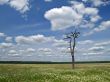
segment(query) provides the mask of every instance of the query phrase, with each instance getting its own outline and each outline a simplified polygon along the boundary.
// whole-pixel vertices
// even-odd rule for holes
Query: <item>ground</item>
[[[97,63],[93,64],[76,64],[75,66],[75,70],[71,69],[71,64],[0,64],[0,82],[110,82],[110,63]]]

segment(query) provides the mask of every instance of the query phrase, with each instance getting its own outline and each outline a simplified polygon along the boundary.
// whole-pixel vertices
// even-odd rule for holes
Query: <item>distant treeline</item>
[[[73,62],[58,62],[44,61],[0,61],[0,64],[71,64]],[[110,61],[80,61],[78,62],[74,62],[77,64],[82,64],[85,63],[83,64],[88,63],[110,63]]]

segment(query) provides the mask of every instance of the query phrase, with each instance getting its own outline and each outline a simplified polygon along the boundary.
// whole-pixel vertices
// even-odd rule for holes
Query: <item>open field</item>
[[[76,64],[76,67],[73,71],[71,68],[71,64],[0,64],[0,82],[110,82],[110,63],[97,63],[93,64]]]

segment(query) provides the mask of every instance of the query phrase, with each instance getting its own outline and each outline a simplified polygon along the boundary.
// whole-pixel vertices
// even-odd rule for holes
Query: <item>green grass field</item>
[[[71,68],[71,64],[0,64],[0,82],[110,82],[110,63],[99,63],[95,64],[76,64],[76,67],[73,71]]]

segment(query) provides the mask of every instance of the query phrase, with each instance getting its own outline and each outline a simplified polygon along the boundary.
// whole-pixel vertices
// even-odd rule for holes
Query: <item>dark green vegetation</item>
[[[45,61],[47,62],[43,61],[42,62],[40,61],[0,61],[0,64],[71,64],[73,62],[57,62]],[[74,62],[77,64],[90,63],[110,63],[110,61],[82,61],[78,62]]]
[[[110,63],[96,63],[92,64],[92,63],[90,64],[76,64],[75,67],[76,67],[73,71],[71,68],[71,64],[0,64],[0,82],[110,82]]]

